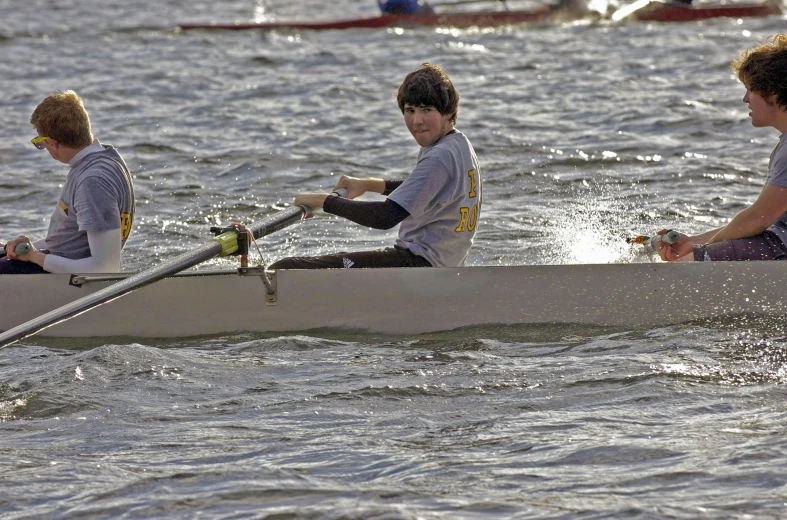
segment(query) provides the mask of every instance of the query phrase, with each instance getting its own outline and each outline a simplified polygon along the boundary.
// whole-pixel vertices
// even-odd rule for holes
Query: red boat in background
[[[617,22],[626,19],[641,21],[668,22],[689,22],[722,17],[733,18],[764,17],[782,14],[782,5],[780,0],[769,0],[763,3],[744,3],[728,5],[698,6],[692,5],[691,2],[650,0],[637,0],[637,1],[616,11],[610,16],[610,20]]]
[[[651,1],[645,7],[633,14],[633,17],[640,21],[675,22],[687,22],[722,17],[736,18],[755,17],[764,17],[782,14],[781,3],[769,2],[757,4],[742,4],[699,7],[680,2],[667,2]]]
[[[386,15],[353,19],[320,21],[279,21],[252,23],[230,23],[180,24],[179,28],[185,30],[249,30],[254,29],[269,30],[280,29],[313,30],[374,29],[393,27],[453,27],[458,28],[481,27],[492,27],[539,22],[563,22],[598,15],[577,4],[575,0],[564,0],[557,4],[539,7],[531,10],[513,10],[454,12],[425,15]],[[782,5],[778,0],[755,4],[751,3],[730,5],[698,6],[676,1],[639,0],[611,14],[612,22],[627,19],[664,22],[687,22],[722,17],[740,18],[749,17],[765,17],[782,13]]]
[[[455,12],[427,15],[383,15],[375,17],[328,21],[302,21],[217,24],[182,24],[178,26],[183,30],[202,29],[235,30],[268,29],[337,30],[346,29],[374,29],[392,27],[419,27],[417,26],[466,28],[473,27],[492,27],[537,22],[555,19],[575,19],[581,17],[579,13],[572,15],[572,9],[555,6],[544,6],[531,10]]]

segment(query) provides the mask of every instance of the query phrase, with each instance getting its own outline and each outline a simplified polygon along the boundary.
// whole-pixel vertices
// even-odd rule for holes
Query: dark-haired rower
[[[408,129],[421,148],[415,168],[405,180],[385,180],[377,178],[355,178],[343,175],[333,189],[346,188],[349,192],[346,199],[326,193],[310,193],[297,196],[294,203],[325,211],[375,229],[389,229],[400,224],[398,239],[394,246],[372,251],[340,253],[314,257],[296,257],[282,259],[272,265],[272,269],[403,267],[454,267],[463,265],[473,242],[480,218],[482,194],[480,170],[474,149],[466,136],[454,128],[457,119],[459,95],[445,72],[436,65],[424,64],[415,71],[407,75],[398,90],[397,101]],[[388,195],[385,201],[352,201],[366,192]]]

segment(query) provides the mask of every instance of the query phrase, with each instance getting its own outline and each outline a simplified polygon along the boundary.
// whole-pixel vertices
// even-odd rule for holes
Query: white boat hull
[[[37,333],[44,336],[69,337],[182,337],[247,332],[300,332],[323,328],[362,330],[382,333],[407,334],[449,330],[472,325],[553,323],[610,326],[630,328],[659,326],[735,314],[782,315],[787,305],[787,292],[780,281],[787,278],[787,262],[718,262],[681,264],[626,264],[392,269],[280,271],[276,274],[276,302],[266,303],[266,287],[258,276],[242,276],[232,273],[167,278]],[[0,330],[10,329],[114,282],[90,282],[78,287],[69,285],[69,275],[0,275],[0,288],[6,301],[0,317]]]

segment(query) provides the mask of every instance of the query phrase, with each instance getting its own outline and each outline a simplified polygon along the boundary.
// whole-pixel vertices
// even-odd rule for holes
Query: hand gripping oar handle
[[[646,236],[643,235],[627,239],[628,243],[642,244],[643,246],[648,247],[655,251],[657,248],[658,241],[668,245],[676,243],[680,240],[680,233],[673,230],[669,230],[662,235]]]
[[[662,242],[667,245],[674,244],[680,240],[680,233],[674,230],[670,230],[662,235],[656,235],[651,238],[650,243],[651,248],[655,250],[657,249],[657,243]]]
[[[331,192],[331,195],[335,195],[343,198],[348,196],[349,192],[347,188],[339,188]],[[304,209],[305,214],[313,213],[314,210],[304,205],[298,206]]]
[[[31,247],[29,243],[25,242],[16,245],[15,250],[16,255],[20,256],[25,254],[29,252]],[[6,250],[4,246],[0,252],[0,258],[6,256]]]

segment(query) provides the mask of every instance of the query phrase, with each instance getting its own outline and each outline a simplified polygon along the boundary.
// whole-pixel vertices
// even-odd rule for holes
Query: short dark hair
[[[458,111],[459,95],[448,76],[442,68],[434,64],[424,63],[417,69],[407,75],[398,89],[397,102],[400,109],[404,114],[405,104],[416,106],[433,106],[441,115],[451,115],[450,122],[455,125],[457,119]]]
[[[732,67],[740,81],[750,90],[767,99],[776,95],[776,103],[783,108],[787,108],[787,34],[777,34],[768,38],[765,43],[757,47],[744,51],[739,58],[733,61]]]

